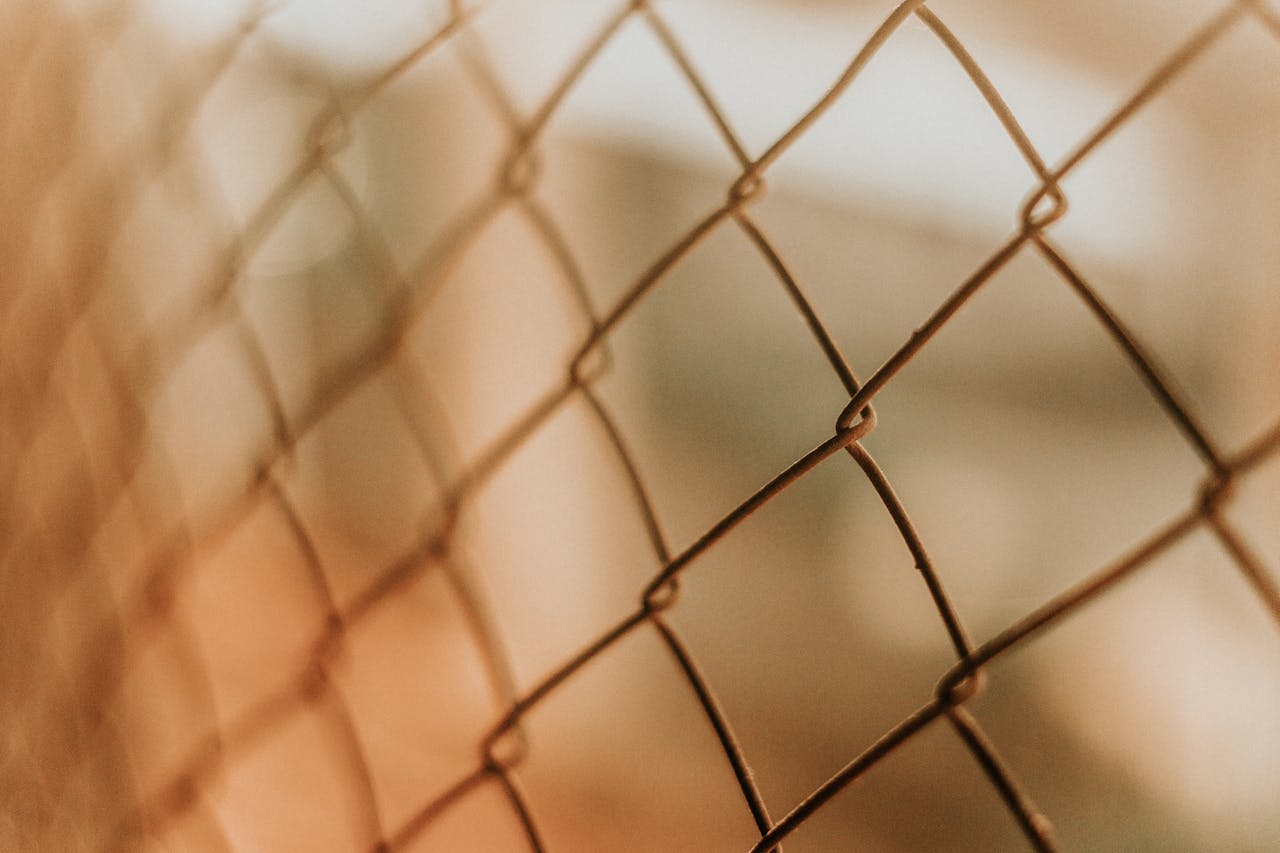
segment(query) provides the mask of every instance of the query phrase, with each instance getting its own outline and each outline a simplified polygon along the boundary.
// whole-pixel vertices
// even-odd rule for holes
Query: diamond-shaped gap
[[[132,172],[139,164],[133,153],[151,141],[142,134],[148,129],[147,115],[149,102],[156,93],[134,79],[133,69],[129,68],[131,48],[127,43],[130,34],[125,27],[109,44],[103,44],[96,34],[87,36],[76,54],[85,64],[71,77],[85,87],[79,95],[80,114],[77,121],[76,148],[83,158],[85,151],[96,161],[91,168],[94,174],[86,185],[91,186],[104,178],[134,181],[140,176]]]
[[[248,36],[236,23],[206,21],[212,26],[202,32],[199,42],[178,40],[172,29],[162,27],[163,9],[139,8],[105,27],[116,27],[110,36],[106,52],[119,67],[120,85],[111,85],[94,98],[103,98],[102,107],[111,108],[125,92],[138,101],[138,131],[149,131],[145,136],[139,133],[128,147],[137,152],[149,152],[135,161],[144,169],[152,170],[163,161],[150,155],[177,137],[174,133],[185,127],[177,120],[185,120],[192,109],[199,110],[202,92],[217,81],[216,71],[224,60],[229,45]],[[85,75],[96,85],[104,85],[103,75]],[[238,23],[248,20],[247,9],[241,8]],[[99,19],[92,22],[89,31],[106,22]],[[224,5],[227,11],[234,8],[239,0]]]
[[[158,395],[153,412],[154,442],[158,453],[170,460],[180,493],[176,497],[187,518],[200,524],[211,511],[239,502],[271,432],[269,405],[247,363],[234,329],[222,325],[191,349],[181,363],[176,366]]]
[[[1110,590],[992,664],[988,690],[974,702],[986,728],[1056,825],[1063,849],[1114,850],[1151,849],[1226,849],[1256,851],[1269,850],[1279,829],[1275,813],[1280,746],[1273,723],[1280,710],[1280,663],[1275,624],[1209,533],[1200,530]]]
[[[460,32],[446,40],[365,102],[354,120],[370,154],[364,195],[366,225],[386,243],[405,275],[422,268],[429,259],[444,254],[469,211],[495,192],[499,169],[510,142],[504,122],[474,85],[458,46],[467,34]]]
[[[545,146],[545,176],[539,183],[539,195],[560,228],[584,278],[597,315],[603,317],[638,285],[643,274],[722,204],[734,175],[728,170],[685,162],[665,151],[650,148],[639,142],[579,135],[575,127]],[[660,280],[649,289],[664,287]],[[674,103],[681,99],[673,92]]]
[[[366,849],[369,844],[365,806],[358,779],[353,778],[344,743],[327,708],[298,704],[265,734],[232,754],[230,764],[209,795],[233,849],[292,850]]]
[[[263,39],[296,65],[309,59],[315,62],[323,61],[334,75],[363,79],[377,76],[388,66],[407,54],[437,31],[447,20],[447,4],[441,0],[373,0],[363,6],[364,14],[354,17],[343,3],[318,2],[272,10],[262,24]]]
[[[60,577],[56,572],[42,571],[57,559],[53,551],[57,544],[43,539],[25,543],[22,550],[13,552],[13,565],[28,564],[35,569],[15,576],[5,594],[14,612],[6,618],[8,663],[5,680],[15,700],[22,696],[31,708],[67,703],[64,723],[78,727],[98,709],[83,703],[82,693],[99,694],[99,684],[92,683],[100,676],[112,677],[128,656],[133,639],[124,628],[105,565],[91,552],[79,558],[77,573]],[[61,738],[69,749],[78,744],[74,737]],[[70,691],[58,699],[60,691]]]
[[[732,223],[724,223],[676,265],[609,335],[615,366],[597,385],[645,474],[658,515],[677,549],[695,538],[782,469],[830,435],[835,418],[847,396],[765,259]]]
[[[153,796],[185,770],[193,754],[207,745],[205,739],[218,730],[217,714],[213,704],[203,652],[179,616],[160,623],[145,639],[145,643],[127,648],[127,654],[115,663],[119,670],[107,670],[105,688],[118,687],[114,692],[106,688],[94,701],[103,702],[112,699],[107,712],[126,734],[127,751],[134,779],[143,796]],[[103,673],[91,671],[88,677],[94,680]],[[116,685],[115,677],[123,679]]]
[[[61,350],[69,330],[69,305],[73,300],[75,278],[70,274],[76,255],[62,234],[70,230],[69,222],[59,221],[55,212],[60,205],[50,199],[51,191],[42,210],[31,215],[34,233],[30,238],[31,247],[23,252],[28,268],[21,286],[15,286],[6,297],[6,316],[4,322],[3,371],[7,390],[6,408],[11,430],[21,435],[35,428],[29,414],[21,414],[23,405],[30,405],[40,393],[48,393],[46,387],[53,361],[61,357]]]
[[[723,200],[740,168],[686,79],[637,12],[610,39],[558,107],[535,147],[540,168],[536,184],[537,196],[561,228],[581,268],[597,308],[602,313],[618,301],[644,270]],[[567,8],[541,13],[539,26],[572,16]],[[505,55],[494,64],[501,66],[511,58]]]
[[[60,388],[59,405],[65,407],[71,431],[62,444],[62,454],[78,458],[75,464],[83,467],[81,474],[92,486],[94,504],[112,494],[120,477],[127,475],[127,464],[130,460],[129,448],[138,443],[137,422],[128,408],[134,405],[141,407],[141,391],[130,385],[128,377],[121,377],[123,359],[111,349],[115,346],[113,330],[106,321],[94,319],[73,328],[57,361],[56,374],[50,378],[50,384]],[[107,507],[96,506],[90,514],[76,514],[76,521],[82,526]]]
[[[760,154],[822,96],[892,9],[888,4],[813,4],[785,9],[764,4],[741,5],[725,2],[691,4],[665,4],[658,9],[680,39],[709,88],[722,103],[732,123],[740,128],[751,154]]]
[[[298,443],[292,467],[287,461],[278,466],[287,476],[289,494],[319,553],[334,598],[341,608],[378,581],[380,575],[418,544],[430,526],[439,524],[443,491],[423,459],[412,430],[394,396],[413,392],[386,366],[338,402]]]
[[[152,467],[169,467],[170,461],[144,457],[130,486],[119,494],[96,522],[89,551],[79,556],[69,567],[67,594],[99,598],[97,611],[105,614],[111,607],[127,619],[135,619],[146,606],[146,583],[158,572],[166,579],[183,583],[193,563],[184,519],[168,481],[155,482]]]
[[[1276,184],[1275,138],[1280,122],[1280,95],[1262,82],[1280,74],[1280,53],[1271,34],[1247,22],[1234,28],[1082,163],[1063,183],[1072,208],[1053,233],[1072,262],[1125,323],[1160,356],[1217,438],[1228,445],[1242,441],[1280,416],[1274,389],[1275,328],[1278,310],[1273,283],[1278,269],[1272,232],[1277,210],[1274,193],[1260,189]]]
[[[448,568],[437,560],[426,565],[420,577],[381,600],[348,626],[335,674],[337,683],[345,697],[371,777],[384,824],[390,832],[407,822],[422,806],[479,765],[481,739],[498,715],[483,654],[471,630],[468,617],[446,572],[457,572],[467,585],[477,583],[470,568],[459,561]]]
[[[863,379],[886,359],[951,291],[987,260],[1002,236],[992,228],[990,240],[850,208],[841,198],[818,196],[784,184],[752,210],[754,220],[786,261],[820,319]],[[784,325],[802,330],[797,345],[817,349],[793,308],[785,312],[752,315],[763,333],[774,334],[773,328]]]
[[[929,3],[930,8],[958,34],[994,80],[1019,119],[1050,161],[1060,159],[1129,95],[1202,25],[1227,5],[1214,0],[1194,0],[1176,5],[1147,3],[1121,4],[1091,0],[1066,5],[1037,0],[999,9],[950,0]]]
[[[119,222],[120,232],[109,260],[109,274],[115,286],[104,288],[94,297],[117,322],[137,323],[137,331],[148,336],[157,344],[182,345],[187,337],[202,330],[191,326],[190,318],[207,319],[198,315],[201,302],[224,274],[228,248],[233,245],[233,223],[221,197],[211,191],[193,199],[190,188],[175,180],[157,183],[141,192],[127,220]]]
[[[452,423],[463,465],[470,465],[547,396],[566,385],[570,356],[586,335],[587,325],[563,284],[559,272],[526,221],[514,209],[506,208],[487,226],[447,279],[434,283],[430,302],[409,334],[411,357],[417,359],[425,382],[429,382]]]
[[[320,124],[333,102],[327,90],[332,83],[314,68],[287,64],[279,46],[262,39],[252,39],[207,98],[198,115],[192,136],[198,140],[201,167],[209,182],[220,189],[228,212],[252,250],[238,265],[239,271],[264,276],[293,275],[330,260],[334,254],[348,248],[356,232],[356,223],[312,156],[323,142],[328,167],[340,171],[360,196],[366,191],[374,155],[359,122]]]
[[[111,599],[102,565],[91,565],[58,597],[43,583],[54,578],[26,577],[5,595],[15,610],[7,619],[6,651],[18,667],[6,667],[6,683],[15,700],[14,707],[25,719],[19,728],[39,763],[38,779],[44,784],[46,795],[74,798],[81,788],[100,781],[91,775],[103,764],[115,763],[117,772],[128,776],[132,770],[123,766],[127,740],[119,731],[131,724],[121,711],[121,685],[134,656],[142,650],[138,634],[122,623]]]
[[[1079,576],[1080,566],[1099,563],[1188,506],[1205,468],[1120,351],[1081,303],[1039,260],[1025,251],[991,280],[878,396],[879,427],[867,440],[899,488],[958,605],[976,632],[992,630],[1041,602]]]
[[[717,691],[776,818],[931,695],[936,675],[955,659],[944,628],[896,530],[861,471],[842,454],[818,466],[689,564],[682,577],[683,594],[669,616],[691,645],[711,686]]]
[[[929,32],[911,32],[889,41],[886,51],[910,34],[911,50],[925,49],[939,67],[951,105],[946,114],[934,114],[933,105],[940,95],[916,91],[897,111],[896,123],[876,122],[877,106],[854,99],[862,82],[870,90],[877,81],[859,81],[834,108],[834,113],[814,126],[780,162],[768,194],[750,213],[789,264],[820,318],[864,378],[908,338],[909,334],[1004,243],[1032,173],[959,66]],[[945,147],[936,141],[953,135],[972,140],[965,152],[967,167],[1001,185],[998,217],[981,207],[993,203],[987,197],[973,199],[978,206],[966,211],[970,196],[952,191],[942,206],[915,205],[907,196],[885,205],[874,193],[842,187],[834,177],[821,187],[788,172],[787,164],[795,160],[835,171],[858,161],[861,143],[898,151],[932,145],[939,152]],[[907,141],[914,122],[931,132]],[[812,151],[805,152],[811,133],[823,135]],[[858,124],[855,141],[850,141],[850,120]],[[915,162],[904,155],[896,168]]]
[[[105,583],[115,604],[123,605],[127,597],[135,588],[143,571],[147,568],[146,561],[152,549],[159,544],[152,538],[155,534],[147,530],[146,520],[138,511],[132,491],[125,491],[102,516],[94,535],[90,559],[98,560],[102,565],[111,567],[110,571],[102,572],[100,580]]]
[[[304,554],[285,517],[273,503],[262,500],[226,541],[197,555],[191,579],[180,592],[183,621],[199,639],[216,697],[219,719],[227,723],[278,692],[291,690],[325,628],[326,604],[307,567]]]
[[[651,627],[643,625],[566,680],[525,716],[531,751],[518,770],[548,849],[580,850],[747,849],[757,835],[748,810],[711,727],[662,640]]]
[[[641,590],[659,567],[625,473],[587,403],[577,396],[533,434],[527,443],[504,463],[464,510],[458,537],[474,555],[472,562],[484,588],[489,588],[497,621],[506,636],[518,684],[525,690],[640,605]]]
[[[879,761],[807,819],[783,844],[787,853],[822,853],[835,850],[954,851],[1021,851],[1031,849],[1016,822],[976,762],[945,719],[938,719]],[[831,758],[847,762],[871,744],[869,740]],[[780,803],[782,812],[792,804]]]
[[[77,689],[91,693],[107,693],[119,686],[115,679],[129,662],[130,655],[144,648],[149,631],[161,626],[155,623],[144,627],[129,618],[117,595],[116,584],[134,583],[135,579],[115,581],[110,577],[117,566],[100,559],[94,550],[82,556],[70,583],[52,573],[25,577],[22,584],[7,594],[17,606],[25,601],[31,612],[30,634],[42,650],[40,657],[52,669],[67,674]],[[87,706],[75,711],[90,714],[97,710]],[[36,665],[32,667],[38,679],[44,666]],[[47,550],[39,555],[44,559],[51,558]],[[22,693],[21,685],[15,683],[16,692]]]
[[[608,42],[559,110],[551,126],[556,142],[563,138],[679,164],[683,169],[715,177],[724,193],[742,168],[688,79],[640,12]],[[690,45],[687,53],[701,78],[700,55]],[[678,12],[679,6],[664,6],[660,13]],[[677,27],[671,27],[678,42],[684,43]],[[727,115],[730,128],[735,125],[733,114]],[[713,85],[709,91],[714,100],[718,92]]]
[[[955,235],[992,250],[1007,235],[1036,176],[961,65],[933,32],[911,18],[885,43],[842,94],[785,152],[767,172],[773,185],[798,194],[830,200],[864,218],[899,224],[921,234],[922,250],[912,254],[928,255],[927,241],[932,234]]]
[[[327,392],[327,385],[346,374],[353,364],[362,364],[377,350],[381,334],[390,321],[387,313],[394,284],[366,246],[352,242],[296,275],[256,276],[243,282],[239,298],[243,313],[266,359],[280,407],[294,419],[328,414],[310,410]]]
[[[380,227],[362,200],[369,194],[367,173],[373,159],[358,123],[349,131],[359,144],[344,148],[329,164],[339,176],[312,175],[285,205],[286,212],[249,257],[249,274],[237,286],[245,317],[256,331],[286,411],[302,411],[325,391],[322,384],[368,356],[380,344],[380,335],[391,322],[387,312],[404,271],[392,267],[377,236]],[[350,207],[343,197],[344,189],[357,197]]]
[[[40,538],[37,548],[47,549],[48,570],[68,578],[77,571],[80,556],[89,545],[93,521],[104,508],[99,505],[100,483],[95,481],[93,467],[102,456],[86,445],[84,435],[71,410],[60,399],[56,403],[61,409],[48,412],[39,431],[23,451],[12,482],[24,494],[24,503],[12,511],[14,528],[25,533],[29,539]]]
[[[159,571],[181,582],[190,565],[188,557],[196,539],[205,534],[214,536],[238,520],[238,511],[244,506],[243,493],[238,493],[226,503],[198,516],[189,515],[182,493],[177,472],[180,462],[172,458],[162,445],[153,445],[142,453],[137,469],[122,500],[129,514],[129,532],[138,536],[139,559],[133,564],[116,565],[109,575],[111,584],[119,590],[118,600],[122,608],[136,606],[140,582]]]
[[[562,76],[600,31],[626,7],[625,3],[601,3],[586,7],[575,3],[549,2],[533,7],[523,3],[503,1],[476,16],[470,26],[477,32],[494,75],[521,115],[529,116],[542,105]],[[624,23],[615,38],[638,25],[634,20]],[[589,66],[586,75],[593,73]]]

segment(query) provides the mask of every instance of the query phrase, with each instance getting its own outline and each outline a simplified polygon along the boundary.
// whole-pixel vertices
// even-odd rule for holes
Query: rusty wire
[[[218,328],[233,328],[272,424],[268,442],[254,452],[251,476],[199,530],[183,525],[156,538],[145,575],[117,609],[107,609],[94,629],[101,655],[81,663],[85,711],[77,733],[86,749],[108,735],[111,703],[149,637],[168,630],[187,648],[191,690],[208,692],[198,652],[172,608],[176,592],[189,580],[197,550],[216,548],[262,507],[282,518],[306,567],[309,587],[324,618],[308,659],[286,686],[190,744],[182,768],[159,789],[130,791],[125,810],[111,816],[105,849],[127,849],[201,807],[201,791],[305,708],[321,709],[360,802],[366,850],[406,849],[425,829],[485,785],[501,791],[533,851],[549,849],[519,778],[521,765],[536,746],[525,731],[524,718],[580,671],[634,632],[653,631],[667,649],[715,734],[760,838],[752,851],[773,850],[854,780],[937,721],[945,719],[1000,796],[1033,850],[1057,849],[1051,825],[966,705],[985,687],[987,665],[1077,612],[1198,529],[1212,534],[1280,625],[1280,591],[1273,576],[1224,513],[1239,479],[1280,453],[1280,424],[1233,450],[1220,447],[1149,351],[1051,238],[1051,226],[1069,213],[1061,181],[1225,34],[1249,18],[1280,34],[1277,12],[1260,2],[1230,2],[1202,25],[1055,166],[1046,163],[979,63],[923,0],[896,5],[809,110],[759,154],[751,154],[656,1],[621,2],[573,56],[535,109],[524,115],[503,86],[466,4],[451,4],[447,22],[360,87],[333,95],[312,125],[307,155],[264,201],[247,227],[230,234],[186,315],[97,341],[124,421],[110,477],[93,485],[93,500],[75,503],[85,484],[69,480],[45,514],[76,510],[81,534],[61,543],[56,520],[2,528],[7,587],[20,575],[7,566],[57,549],[65,572],[38,593],[54,600],[86,574],[104,571],[90,552],[94,533],[123,501],[143,501],[141,454],[153,430],[142,412],[181,356]],[[1183,511],[1116,559],[982,643],[971,640],[902,499],[862,441],[878,427],[873,400],[994,275],[1024,251],[1040,255],[1119,348],[1204,466],[1203,480]],[[940,676],[935,693],[798,803],[767,805],[717,693],[665,612],[678,604],[680,579],[698,568],[698,559],[756,511],[842,451],[873,487],[921,577],[955,651],[955,664]],[[750,210],[765,190],[770,169],[841,97],[901,25],[914,15],[963,69],[1036,179],[1011,233],[865,380],[855,375],[793,271]],[[421,376],[408,337],[468,249],[504,211],[519,216],[542,245],[586,331],[559,384],[511,423],[458,475],[444,470],[413,411],[402,411],[442,498],[422,520],[418,540],[345,601],[331,589],[313,534],[287,488],[291,455],[299,442],[350,396],[380,376],[394,374],[445,423],[448,406]],[[784,292],[849,398],[830,433],[683,548],[668,543],[624,434],[594,385],[610,369],[609,338],[697,245],[724,227],[740,229]],[[654,570],[631,612],[525,690],[517,688],[498,625],[453,540],[458,521],[485,486],[555,414],[576,400],[584,403],[628,488],[651,545]],[[538,197],[539,149],[547,124],[595,59],[625,25],[645,28],[688,84],[739,170],[723,201],[651,263],[611,305],[594,307],[581,268],[555,215]],[[478,744],[474,768],[397,825],[385,822],[348,704],[328,676],[342,656],[345,633],[431,569],[444,572],[487,669],[491,692],[502,712]],[[347,127],[380,91],[435,51],[452,49],[511,141],[489,193],[461,212],[421,257],[402,267],[333,160],[345,143]],[[239,306],[241,272],[307,184],[325,181],[352,215],[361,251],[376,261],[376,284],[387,298],[379,331],[315,382],[316,392],[291,416],[284,406],[259,334]],[[202,100],[276,7],[267,5],[226,36],[199,69],[169,91],[167,108],[140,137],[167,140],[141,159],[158,175],[168,169]],[[104,290],[101,262],[118,233],[110,223],[85,256],[41,346],[58,354],[72,339],[98,301],[138,297]],[[46,412],[62,403],[39,376],[6,370],[6,474],[16,471]],[[143,182],[116,184],[108,173],[89,195],[101,222],[122,223],[138,202]],[[44,822],[49,822],[78,768],[71,759],[43,767]],[[109,43],[121,21],[109,15],[84,27],[89,42]],[[16,321],[22,288],[10,288],[0,309],[8,324]],[[22,503],[15,480],[4,488],[7,512]],[[97,451],[87,438],[73,451],[87,463]],[[21,233],[5,245],[10,258],[24,250]]]

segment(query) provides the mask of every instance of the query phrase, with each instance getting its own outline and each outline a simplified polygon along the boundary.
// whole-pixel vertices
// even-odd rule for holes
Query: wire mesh
[[[4,406],[4,628],[6,849],[125,849],[157,844],[179,825],[198,827],[200,850],[237,847],[212,805],[219,784],[303,717],[312,718],[335,752],[355,828],[334,849],[403,850],[478,795],[497,792],[531,850],[553,850],[520,776],[540,744],[526,731],[529,716],[627,638],[645,632],[661,641],[714,734],[756,835],[751,851],[776,850],[853,782],[926,731],[946,726],[966,749],[1033,850],[1058,850],[1052,825],[970,708],[987,683],[987,666],[1057,627],[1198,531],[1211,534],[1279,624],[1280,594],[1273,574],[1226,513],[1238,484],[1280,453],[1280,423],[1237,447],[1222,447],[1156,359],[1050,234],[1070,213],[1062,182],[1234,29],[1259,25],[1280,36],[1280,13],[1256,0],[1224,3],[1056,164],[1045,161],[975,55],[922,0],[897,4],[802,116],[758,153],[743,141],[658,1],[619,2],[569,59],[532,111],[519,106],[496,71],[470,3],[449,3],[417,44],[353,86],[331,88],[305,130],[301,156],[242,226],[225,216],[191,128],[227,74],[262,42],[261,27],[288,6],[257,7],[196,53],[162,58],[159,79],[139,64],[165,40],[131,5],[16,4],[8,34],[5,172],[9,198],[3,240]],[[1043,260],[1121,351],[1202,466],[1184,511],[1135,539],[1132,548],[983,641],[973,641],[908,510],[864,441],[879,428],[874,401],[1002,268],[1028,253]],[[671,616],[701,559],[756,512],[831,459],[845,454],[874,490],[901,538],[954,650],[954,662],[919,706],[796,803],[767,803],[728,713]],[[839,101],[900,27],[914,18],[953,56],[1036,179],[1010,233],[865,379],[855,373],[779,247],[753,212],[774,167]],[[624,426],[597,388],[612,366],[611,339],[696,247],[726,229],[741,232],[782,291],[848,397],[830,432],[687,544],[666,536]],[[721,203],[674,241],[613,300],[598,307],[556,212],[540,198],[541,146],[548,126],[599,54],[626,28],[645,31],[688,85],[738,170]],[[584,404],[649,541],[652,576],[636,586],[634,608],[530,684],[515,678],[499,625],[457,535],[478,495],[567,407]],[[552,262],[582,334],[559,379],[469,457],[446,432],[454,400],[433,390],[433,366],[413,338],[465,257],[502,216],[517,216]],[[420,608],[411,588],[433,572],[443,576],[466,624],[497,713],[474,744],[471,769],[389,818],[348,693],[334,678],[356,664],[350,636],[398,601]],[[438,228],[428,249],[406,262],[339,162],[354,127],[388,86],[447,52],[509,140],[485,194]],[[304,444],[337,411],[386,383],[431,483],[432,498],[407,546],[345,585],[336,582],[294,482]],[[308,190],[320,184],[353,223],[362,268],[354,273],[376,297],[375,317],[353,345],[289,391],[271,335],[245,311],[247,269]],[[232,712],[216,707],[217,686],[183,597],[214,555],[266,515],[291,544],[289,595],[307,602],[309,633],[280,685]],[[261,442],[209,450],[208,471],[195,488],[171,432],[194,427],[157,412],[173,375],[199,348],[217,345],[248,379]],[[200,723],[169,733],[158,715],[146,737],[172,741],[157,773],[138,770],[138,734],[119,711],[121,698],[161,646],[168,693],[154,699]],[[165,195],[188,243],[157,274],[115,268],[157,193]],[[120,62],[134,106],[94,99],[91,87]],[[124,129],[121,138],[92,142],[84,131],[103,120]],[[27,131],[54,128],[54,141]]]

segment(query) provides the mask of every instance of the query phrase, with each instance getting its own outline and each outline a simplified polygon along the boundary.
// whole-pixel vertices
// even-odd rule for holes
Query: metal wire
[[[86,583],[106,601],[89,633],[94,639],[51,718],[71,721],[8,752],[4,785],[28,791],[27,823],[49,833],[81,772],[80,757],[118,734],[111,709],[146,646],[163,633],[182,654],[184,688],[196,705],[210,706],[210,674],[174,600],[196,570],[198,554],[216,550],[261,511],[281,520],[305,569],[305,581],[321,617],[306,662],[283,687],[187,744],[184,759],[163,785],[122,782],[98,819],[110,826],[101,849],[130,850],[182,819],[207,809],[201,795],[300,714],[317,709],[345,764],[347,783],[358,801],[364,850],[401,850],[482,788],[500,791],[533,851],[551,850],[520,780],[522,764],[540,747],[525,731],[525,717],[623,639],[648,630],[662,642],[712,728],[759,836],[752,851],[774,850],[853,781],[943,719],[1000,796],[1032,850],[1057,850],[1052,826],[968,706],[986,685],[987,665],[1075,614],[1197,530],[1211,533],[1280,626],[1280,589],[1226,514],[1236,484],[1280,452],[1280,423],[1237,449],[1222,448],[1138,337],[1049,235],[1069,211],[1062,181],[1230,31],[1251,19],[1280,34],[1277,13],[1261,2],[1230,2],[1192,34],[1055,166],[1048,166],[977,60],[923,0],[897,4],[808,111],[760,153],[752,155],[656,1],[622,2],[573,55],[535,108],[523,113],[503,86],[467,5],[453,4],[443,24],[355,90],[336,91],[314,122],[305,154],[241,229],[209,228],[225,238],[201,286],[179,314],[126,329],[106,329],[95,317],[96,305],[138,303],[144,296],[110,281],[104,263],[151,184],[106,171],[88,182],[84,210],[96,223],[56,299],[17,272],[36,239],[31,225],[15,221],[4,244],[7,283],[0,312],[14,354],[27,338],[17,326],[39,325],[38,356],[17,358],[4,370],[4,595],[11,601],[43,602],[4,632],[12,645],[4,660],[16,708],[51,672],[20,666],[52,605]],[[878,428],[873,401],[999,270],[1026,252],[1041,256],[1124,355],[1205,468],[1184,510],[1122,555],[983,642],[971,640],[903,500],[862,441]],[[767,804],[728,713],[667,612],[679,603],[680,581],[735,528],[829,459],[843,452],[873,487],[919,573],[956,654],[932,696],[799,802]],[[864,380],[857,377],[776,244],[752,213],[776,164],[838,102],[895,32],[913,15],[940,41],[966,74],[1037,179],[1010,235]],[[291,459],[299,444],[355,393],[390,375],[442,423],[450,401],[435,398],[409,340],[467,250],[504,214],[518,217],[539,241],[586,330],[559,383],[503,429],[463,472],[451,476],[436,459],[417,407],[401,410],[442,498],[423,518],[416,540],[352,596],[335,592],[308,521],[289,489]],[[740,230],[783,291],[849,398],[828,435],[682,548],[672,547],[662,529],[639,464],[597,384],[612,366],[609,339],[697,245],[728,227]],[[583,402],[628,489],[651,546],[653,573],[629,612],[529,687],[518,689],[498,623],[455,540],[460,521],[487,485],[559,412]],[[646,30],[689,86],[739,170],[722,201],[656,259],[610,305],[594,306],[580,265],[553,211],[539,198],[539,150],[547,125],[601,52],[625,26]],[[427,572],[443,572],[464,616],[501,714],[477,744],[474,767],[395,825],[387,824],[348,700],[329,682],[350,633]],[[487,194],[441,230],[430,250],[402,267],[335,161],[363,110],[393,82],[442,50],[454,50],[511,142]],[[308,185],[329,186],[356,224],[356,240],[386,301],[377,331],[321,374],[301,407],[286,407],[263,336],[241,307],[243,271]],[[177,475],[171,461],[146,452],[158,429],[145,413],[183,355],[230,328],[272,425],[267,443],[252,452],[251,474],[202,523],[155,531],[145,574],[117,599],[92,542],[126,505],[156,519]],[[22,473],[53,412],[69,405],[54,365],[87,344],[108,373],[117,419],[107,438],[83,434],[68,444],[56,484],[33,499]],[[165,92],[166,106],[138,136],[155,144],[137,160],[152,179],[191,180],[172,174],[203,101],[280,6],[257,9]],[[114,43],[130,12],[120,2],[64,32],[56,5],[30,10],[46,17],[14,51],[15,69],[33,61],[42,39],[64,38],[79,50]],[[74,157],[29,178],[33,186],[52,186]],[[5,173],[17,173],[28,154],[10,148]],[[4,118],[10,133],[23,120],[12,107]]]

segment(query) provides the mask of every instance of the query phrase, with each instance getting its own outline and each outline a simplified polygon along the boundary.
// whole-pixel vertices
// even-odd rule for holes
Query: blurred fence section
[[[1280,244],[1280,12],[1263,1],[1052,3],[574,2],[10,0],[1,13],[0,196],[0,848],[18,850],[1155,850],[1273,850],[1280,839],[1280,598],[1276,578],[1280,541]]]

